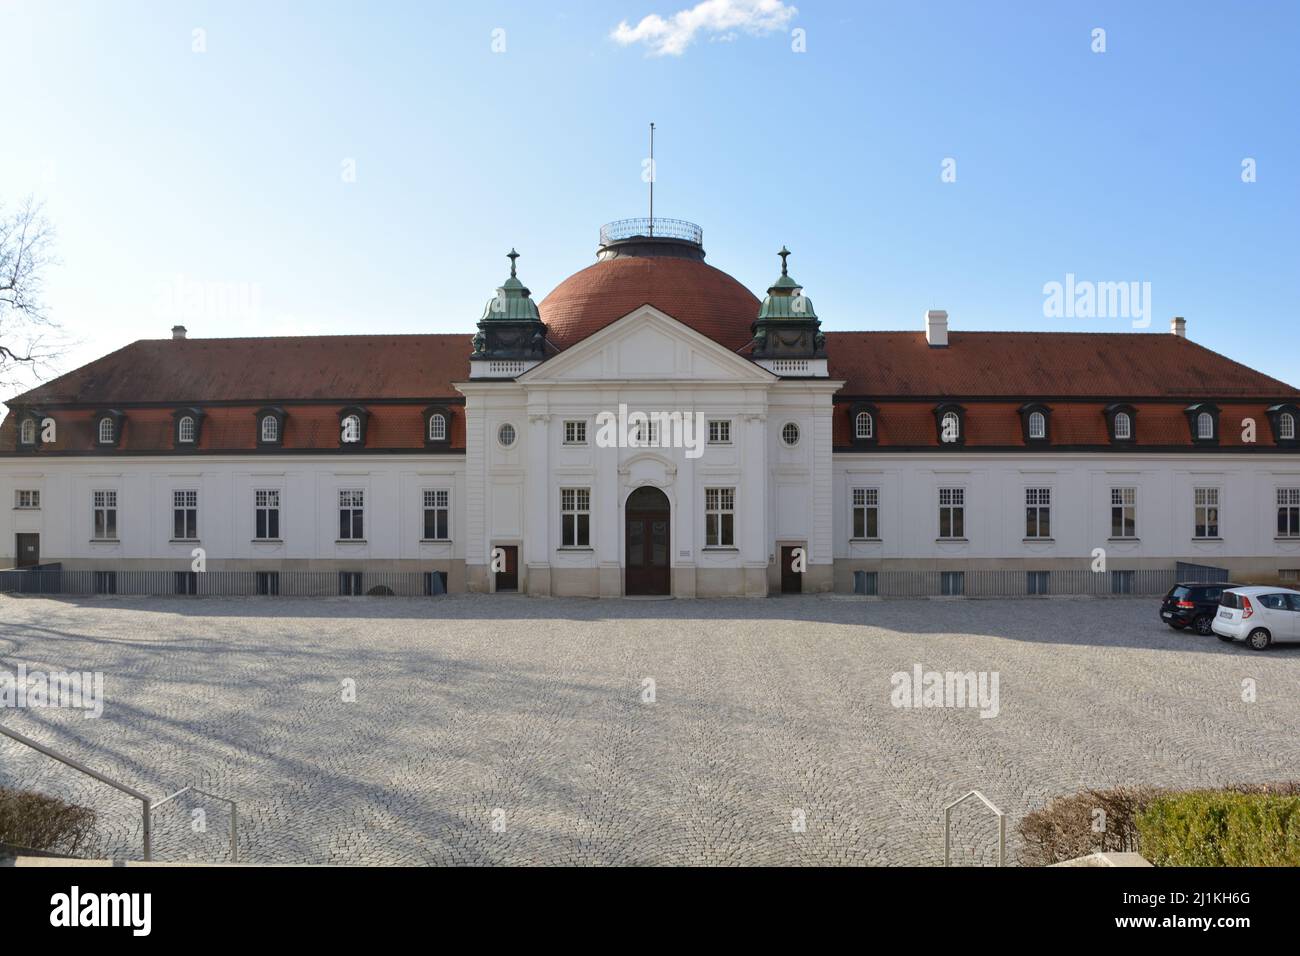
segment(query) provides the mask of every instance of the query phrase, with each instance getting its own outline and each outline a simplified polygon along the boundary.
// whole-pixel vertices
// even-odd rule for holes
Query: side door
[[[794,560],[793,555],[795,548],[791,546],[781,546],[781,594],[797,594],[802,592],[802,575],[794,569],[793,564]]]
[[[496,572],[494,591],[499,592],[516,592],[518,588],[518,547],[514,545],[502,545],[501,549],[504,557],[504,569]]]
[[[16,537],[16,567],[20,568],[27,567],[34,567],[40,563],[40,557],[39,534],[33,533],[18,533]]]

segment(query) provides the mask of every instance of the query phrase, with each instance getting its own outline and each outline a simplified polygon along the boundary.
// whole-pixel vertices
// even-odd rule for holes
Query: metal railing
[[[260,596],[275,597],[382,596],[438,596],[446,593],[446,572],[271,571],[70,570],[0,570],[0,593],[83,596],[102,595],[222,597]]]
[[[99,595],[228,597],[437,596],[446,593],[447,577],[445,571],[405,572],[353,571],[276,571],[66,570],[55,568],[0,571],[0,593],[82,596]],[[1216,583],[1219,579],[1210,572],[1193,573],[1185,566],[1181,569],[1141,569],[1094,572],[1086,568],[1036,571],[1003,569],[878,571],[854,570],[850,579],[852,593],[868,596],[902,598],[954,597],[997,598],[1064,596],[1163,596],[1178,582]]]
[[[62,754],[18,732],[0,725],[0,733],[16,741],[141,802],[142,810],[142,860],[152,862],[153,811],[159,807],[188,792],[197,793],[231,805],[230,841],[232,862],[238,862],[237,837],[238,804],[234,801],[195,787],[187,787],[168,796],[157,800],[137,789],[114,779],[72,758]]]
[[[950,596],[955,597],[991,597],[1100,596],[1149,596],[1166,594],[1177,582],[1216,583],[1172,569],[1121,569],[1095,572],[1086,568],[1046,570],[978,569],[952,571],[878,571],[858,570],[853,572],[853,593],[867,596],[913,598]]]
[[[960,798],[944,807],[944,867],[950,866],[951,850],[951,843],[950,832],[952,810],[972,797],[977,798],[996,815],[998,827],[998,867],[1005,866],[1006,828],[1006,817],[1004,813],[978,790],[971,790]]]
[[[143,859],[149,862],[152,858],[152,819],[151,812],[153,798],[135,788],[114,779],[17,732],[0,725],[0,733],[63,764],[140,801],[142,805],[143,847]]]
[[[614,221],[603,225],[600,230],[600,242],[602,246],[618,241],[634,238],[666,238],[682,240],[702,245],[702,228],[697,224],[682,220],[654,218],[634,218]]]
[[[190,786],[180,790],[151,804],[149,811],[151,817],[153,811],[173,800],[187,793],[195,793],[230,805],[231,816],[230,823],[230,851],[232,863],[238,863],[238,804],[233,800],[215,794],[197,787]]]

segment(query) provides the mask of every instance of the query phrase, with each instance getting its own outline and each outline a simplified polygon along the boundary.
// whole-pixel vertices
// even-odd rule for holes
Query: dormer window
[[[870,440],[874,434],[874,420],[870,412],[862,411],[855,416],[854,435],[855,439],[862,440]]]
[[[1217,406],[1207,403],[1200,403],[1188,407],[1184,411],[1188,418],[1192,443],[1199,445],[1217,445],[1219,441],[1219,417],[1220,411]]]
[[[854,402],[848,409],[848,437],[853,447],[863,449],[874,447],[878,442],[880,418],[877,406],[864,402]]]
[[[452,412],[449,407],[442,405],[433,405],[426,408],[423,413],[425,442],[426,448],[447,449],[450,444]]]
[[[1019,411],[1022,421],[1023,438],[1026,445],[1048,445],[1050,441],[1050,419],[1051,409],[1046,405],[1035,403],[1030,403],[1020,407]]]
[[[1044,439],[1046,436],[1046,419],[1042,412],[1036,411],[1030,414],[1028,431],[1030,439]]]
[[[1116,414],[1114,421],[1114,436],[1116,440],[1130,440],[1132,437],[1132,419],[1128,412],[1120,412]]]
[[[964,444],[964,420],[965,410],[962,406],[952,403],[945,403],[936,407],[934,411],[935,416],[938,442],[942,447],[958,447]]]
[[[200,436],[204,414],[201,409],[194,407],[176,409],[173,413],[174,426],[173,431],[174,447],[183,450],[192,450],[197,446]]]
[[[17,449],[21,451],[36,451],[44,443],[57,443],[57,438],[54,420],[36,409],[26,408],[17,410]]]
[[[1300,446],[1300,442],[1297,438],[1297,426],[1300,422],[1300,407],[1293,403],[1287,403],[1268,407],[1267,412],[1275,441],[1279,446],[1296,448]]]
[[[120,442],[125,417],[120,411],[109,409],[96,412],[92,419],[92,425],[96,446],[102,448],[117,447]]]
[[[1103,412],[1106,419],[1109,437],[1112,444],[1127,445],[1134,444],[1136,435],[1136,417],[1137,411],[1134,406],[1123,403],[1115,403],[1104,407]]]
[[[276,406],[268,406],[257,410],[254,414],[256,425],[257,446],[263,448],[272,448],[283,447],[284,439],[286,414],[282,407]]]
[[[358,406],[352,406],[339,410],[339,437],[340,447],[352,449],[359,449],[364,446],[366,439],[366,431],[369,413],[365,408]]]

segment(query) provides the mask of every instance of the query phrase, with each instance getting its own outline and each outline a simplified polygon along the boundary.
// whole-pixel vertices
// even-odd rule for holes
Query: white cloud
[[[633,27],[623,20],[611,34],[612,39],[625,46],[641,43],[648,47],[652,55],[682,55],[687,47],[702,34],[711,39],[731,40],[739,30],[754,36],[783,30],[798,13],[798,9],[779,0],[704,0],[693,7],[677,12],[667,19],[655,14],[648,15]]]

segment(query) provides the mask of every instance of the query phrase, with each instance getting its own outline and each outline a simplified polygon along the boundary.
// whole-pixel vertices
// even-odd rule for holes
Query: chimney
[[[948,343],[948,316],[945,310],[928,310],[925,316],[925,332],[927,341],[931,347],[946,347]]]
[[[1186,321],[1184,317],[1176,316],[1171,319],[1170,324],[1170,332],[1175,335],[1181,338],[1186,338]]]
[[[172,327],[172,336],[173,340],[182,340],[186,339],[187,331],[185,326],[181,325],[176,325]]]

